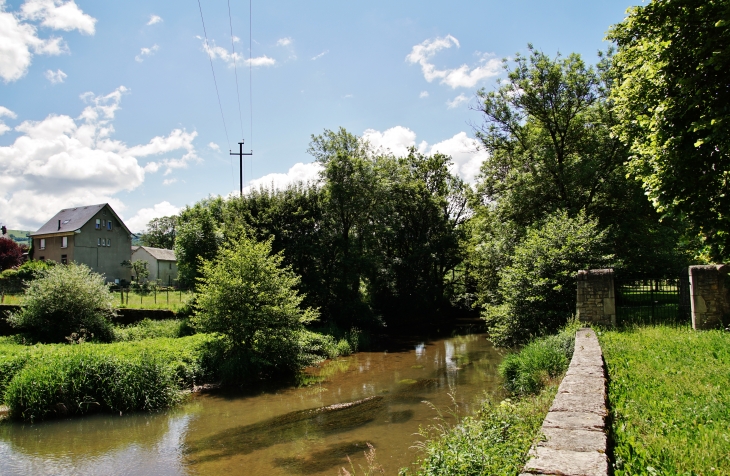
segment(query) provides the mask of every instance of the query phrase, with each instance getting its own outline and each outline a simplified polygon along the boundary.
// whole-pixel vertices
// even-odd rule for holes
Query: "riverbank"
[[[610,424],[610,437],[613,441],[613,460],[615,476],[637,474],[730,474],[730,363],[730,333],[722,331],[694,331],[689,327],[675,327],[657,326],[605,332],[599,336],[608,372],[608,393]]]

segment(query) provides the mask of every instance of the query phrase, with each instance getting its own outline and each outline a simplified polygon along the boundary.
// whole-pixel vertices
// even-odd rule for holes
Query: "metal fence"
[[[616,279],[615,283],[616,303],[616,317],[618,325],[643,324],[678,323],[689,322],[691,319],[689,278],[687,273],[683,273],[677,278]]]

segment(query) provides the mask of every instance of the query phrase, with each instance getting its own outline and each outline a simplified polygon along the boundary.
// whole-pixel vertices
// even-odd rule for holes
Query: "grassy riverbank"
[[[556,393],[558,385],[568,367],[573,352],[577,322],[572,322],[558,334],[534,340],[518,352],[507,356],[499,368],[506,389],[512,396],[498,403],[487,397],[476,413],[461,420],[457,425],[451,426],[441,417],[439,423],[421,429],[420,434],[425,440],[418,444],[422,452],[413,467],[402,470],[402,475],[460,475],[489,474],[519,475],[527,461],[529,449],[540,435],[541,426]]]
[[[722,331],[709,331],[697,332],[688,327],[664,327],[660,326],[605,332],[599,337],[607,366],[609,378],[608,398],[612,421],[611,430],[614,443],[613,459],[617,476],[633,474],[730,474],[730,334]]]

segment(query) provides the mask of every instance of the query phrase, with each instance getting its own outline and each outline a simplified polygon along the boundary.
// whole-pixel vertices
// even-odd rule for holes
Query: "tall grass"
[[[611,421],[611,435],[614,441],[614,474],[618,476],[634,474],[674,474],[679,475],[730,474],[730,334],[722,331],[697,332],[688,327],[657,326],[606,332],[599,336],[609,375],[608,396]]]

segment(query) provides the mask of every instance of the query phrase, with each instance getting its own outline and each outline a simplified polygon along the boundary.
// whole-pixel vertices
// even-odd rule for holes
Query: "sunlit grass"
[[[688,327],[659,326],[607,332],[599,337],[607,365],[609,377],[609,405],[613,420],[611,430],[615,442],[614,453],[615,474],[619,476],[633,474],[730,474],[730,334],[720,331],[697,332]]]
[[[144,294],[133,291],[125,292],[118,290],[111,292],[114,297],[113,305],[118,308],[143,309],[169,309],[177,311],[188,303],[193,294],[192,291],[185,291],[171,289],[154,291]],[[23,294],[4,294],[2,304],[21,305]]]

